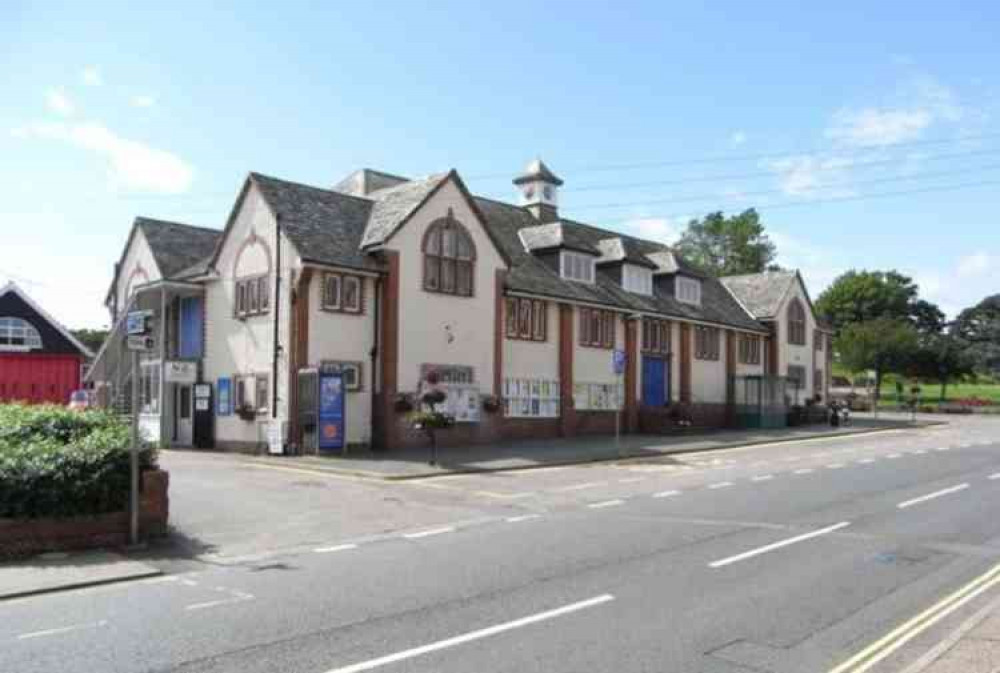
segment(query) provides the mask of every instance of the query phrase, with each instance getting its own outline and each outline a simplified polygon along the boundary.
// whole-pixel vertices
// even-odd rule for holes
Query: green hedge
[[[129,426],[114,416],[100,411],[71,411],[62,407],[48,406],[0,405],[0,518],[34,518],[97,514],[121,510],[126,507],[129,489],[129,450],[131,435]],[[140,462],[142,469],[155,468],[156,456],[152,449],[142,451]]]

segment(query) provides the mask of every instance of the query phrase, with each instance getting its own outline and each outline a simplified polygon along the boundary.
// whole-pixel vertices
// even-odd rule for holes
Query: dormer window
[[[560,255],[560,276],[565,279],[588,283],[593,283],[595,274],[595,261],[592,256],[581,253],[569,251],[562,251]]]
[[[646,295],[652,295],[653,287],[653,279],[652,270],[631,264],[624,264],[622,272],[622,283],[625,290],[636,293]]]
[[[678,276],[675,285],[675,295],[677,300],[688,304],[697,305],[701,305],[701,284],[699,280]]]

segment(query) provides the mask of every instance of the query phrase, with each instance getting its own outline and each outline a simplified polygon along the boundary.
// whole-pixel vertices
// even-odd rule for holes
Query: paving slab
[[[144,563],[131,560],[117,553],[100,551],[93,552],[45,554],[17,562],[0,564],[0,600],[102,584],[151,577],[161,574],[160,570]]]

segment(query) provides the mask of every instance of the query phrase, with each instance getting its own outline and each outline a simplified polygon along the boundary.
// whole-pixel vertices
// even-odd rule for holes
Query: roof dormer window
[[[653,277],[652,270],[631,264],[624,264],[622,271],[622,286],[628,291],[644,295],[652,295],[653,291]]]
[[[565,279],[594,284],[595,272],[595,261],[593,256],[576,252],[563,250],[560,254],[560,276]]]
[[[681,276],[677,276],[675,284],[675,295],[677,300],[686,303],[694,305],[701,305],[701,282],[698,280]]]

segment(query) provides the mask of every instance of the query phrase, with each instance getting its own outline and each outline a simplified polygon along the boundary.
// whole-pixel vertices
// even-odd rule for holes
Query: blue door
[[[661,357],[643,356],[643,387],[642,404],[648,406],[663,406],[667,398],[667,383],[665,359]]]
[[[202,300],[199,296],[180,299],[180,326],[179,331],[180,335],[178,353],[179,357],[183,359],[198,359],[202,357],[203,343],[203,319]]]

